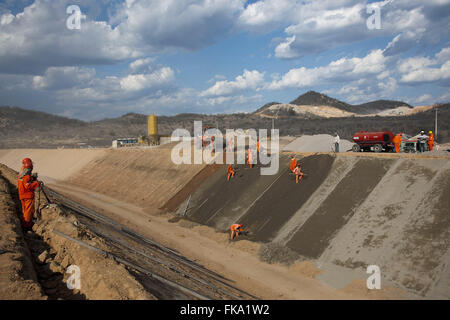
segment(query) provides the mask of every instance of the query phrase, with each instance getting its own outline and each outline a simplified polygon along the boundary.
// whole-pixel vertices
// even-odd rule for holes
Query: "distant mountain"
[[[450,141],[450,103],[437,105],[411,108],[400,106],[373,114],[358,115],[333,106],[322,106],[269,103],[258,110],[261,113],[208,115],[202,114],[179,114],[175,116],[158,116],[158,129],[161,135],[170,135],[176,128],[185,128],[192,133],[194,120],[198,120],[206,124],[217,125],[223,133],[227,129],[247,129],[251,128],[262,129],[272,129],[273,118],[277,118],[274,123],[281,135],[296,135],[325,133],[330,134],[338,132],[343,139],[351,139],[354,132],[364,130],[388,130],[414,135],[421,130],[433,130],[435,115],[434,108],[438,108],[438,141],[442,143]],[[113,118],[90,122],[67,118],[46,113],[14,107],[0,107],[0,148],[39,148],[76,147],[80,145],[86,145],[106,147],[111,146],[112,140],[119,138],[136,137],[147,134],[147,115],[134,113],[129,113],[117,118]],[[398,115],[403,115],[400,122]],[[382,107],[387,102],[381,102]]]
[[[308,91],[289,103],[289,104],[268,103],[254,112],[264,116],[278,115],[280,110],[284,113],[289,113],[292,115],[302,115],[305,117],[312,117],[316,116],[323,117],[343,117],[367,115],[374,115],[379,114],[380,116],[395,115],[403,115],[409,112],[408,108],[414,108],[410,105],[401,101],[379,100],[357,105],[352,105],[347,103],[330,97],[324,94],[313,91]],[[393,110],[390,114],[387,110]],[[394,110],[400,108],[402,109],[396,110]]]
[[[301,95],[296,99],[290,102],[290,104],[299,105],[322,106],[329,106],[341,109],[346,110],[350,105],[346,103],[330,97],[324,94],[319,93],[314,91],[309,91],[302,95]]]

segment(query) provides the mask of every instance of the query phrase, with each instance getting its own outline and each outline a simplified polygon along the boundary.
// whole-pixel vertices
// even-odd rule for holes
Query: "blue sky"
[[[450,0],[397,0],[375,1],[335,0],[298,1],[292,0],[132,0],[124,1],[52,0],[8,0],[0,2],[0,105],[13,105],[88,120],[119,116],[128,112],[153,113],[168,115],[185,112],[213,113],[251,112],[270,101],[287,103],[308,90],[315,90],[354,104],[380,99],[402,100],[413,105],[422,105],[450,101]],[[66,9],[71,5],[78,5],[81,11],[80,29],[68,29]]]

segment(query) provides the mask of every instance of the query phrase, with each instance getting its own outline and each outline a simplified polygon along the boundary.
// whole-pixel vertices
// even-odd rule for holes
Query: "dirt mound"
[[[288,144],[282,148],[283,151],[302,152],[334,152],[334,137],[330,135],[324,134],[319,134],[317,135],[304,135],[300,137]],[[340,152],[351,150],[353,143],[347,140],[340,139]]]

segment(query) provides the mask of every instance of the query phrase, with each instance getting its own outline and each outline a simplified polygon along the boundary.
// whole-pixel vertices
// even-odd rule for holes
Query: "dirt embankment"
[[[19,220],[16,215],[16,204],[13,200],[9,186],[6,180],[0,176],[0,300],[13,299],[31,299],[33,300],[45,298],[44,293],[37,280],[37,276],[33,266],[32,258],[24,239]]]
[[[168,199],[174,195],[202,169],[206,165],[174,165],[171,159],[171,146],[163,146],[153,149],[106,150],[102,156],[95,159],[67,181],[71,184],[107,195],[114,198],[138,205],[149,210],[156,210],[164,204]]]
[[[23,235],[17,213],[17,191],[14,184],[17,173],[0,164],[0,205],[2,209],[0,242],[2,251],[0,255],[2,271],[7,277],[1,279],[2,284],[0,294],[3,299],[139,299],[156,299],[148,293],[128,272],[124,266],[96,252],[83,247],[54,233],[55,230],[103,250],[108,249],[102,238],[94,236],[73,216],[65,212],[56,205],[47,203],[41,198],[41,219],[35,223],[32,230]],[[69,289],[67,283],[72,275],[66,271],[78,266],[80,273],[80,288]]]

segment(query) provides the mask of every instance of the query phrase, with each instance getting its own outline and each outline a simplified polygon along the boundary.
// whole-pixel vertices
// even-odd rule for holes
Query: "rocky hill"
[[[379,100],[357,105],[352,105],[330,97],[324,94],[313,91],[309,91],[287,104],[277,103],[273,102],[265,105],[257,110],[256,113],[265,116],[278,116],[279,114],[302,115],[306,118],[323,117],[342,117],[355,116],[378,115],[382,116],[391,115],[404,115],[412,112],[414,108],[410,105],[401,101]]]
[[[364,130],[388,130],[415,135],[421,130],[434,130],[435,107],[439,110],[439,132],[436,140],[442,143],[450,141],[450,103],[426,107],[404,108],[415,109],[414,113],[398,115],[404,107],[383,110],[386,115],[374,114],[354,114],[336,107],[321,108],[317,106],[304,107],[292,104],[285,104],[289,106],[295,106],[298,110],[280,108],[275,116],[264,116],[264,112],[272,108],[277,108],[278,103],[270,103],[254,113],[225,114],[217,115],[193,114],[181,114],[174,116],[158,116],[158,124],[160,135],[170,135],[176,128],[184,128],[193,132],[193,120],[200,120],[205,124],[216,126],[221,130],[242,128],[271,129],[273,119],[276,128],[280,130],[280,135],[331,134],[338,132],[343,139],[350,139],[354,132]],[[51,148],[62,147],[111,146],[111,141],[118,138],[136,137],[140,135],[145,135],[147,131],[147,116],[143,114],[129,113],[117,118],[88,122],[53,115],[42,112],[33,111],[15,107],[0,107],[0,148]],[[350,114],[350,116],[335,117],[327,116],[326,112],[337,112]],[[303,110],[307,108],[313,111],[316,107],[321,110],[314,113]],[[397,110],[397,113],[389,114],[393,110]]]

